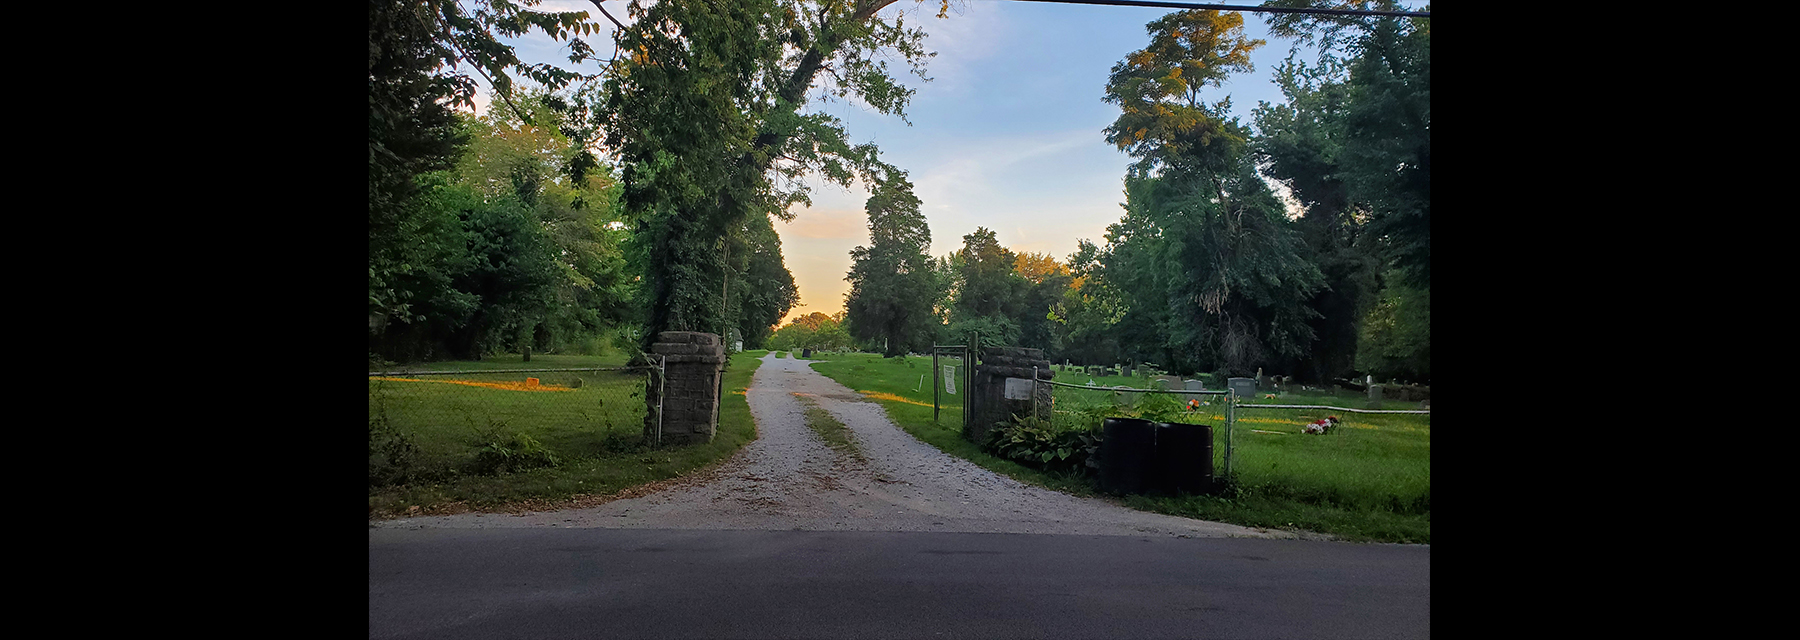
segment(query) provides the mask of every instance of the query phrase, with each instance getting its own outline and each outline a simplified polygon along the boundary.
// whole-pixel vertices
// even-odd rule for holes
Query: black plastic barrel
[[[1156,423],[1156,441],[1150,487],[1153,492],[1165,494],[1200,494],[1210,492],[1212,481],[1212,435],[1210,426],[1176,423]]]
[[[1141,493],[1148,487],[1151,477],[1156,441],[1156,423],[1146,420],[1127,418],[1105,418],[1103,422],[1103,437],[1099,452],[1099,471],[1101,491],[1120,494]]]

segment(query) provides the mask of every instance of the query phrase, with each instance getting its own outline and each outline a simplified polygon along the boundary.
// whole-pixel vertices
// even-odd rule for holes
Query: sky
[[[961,0],[946,20],[936,18],[937,1],[901,0],[881,12],[885,16],[904,10],[907,24],[925,28],[924,48],[938,54],[926,64],[927,83],[908,73],[903,61],[890,62],[890,74],[916,91],[906,112],[910,125],[857,104],[813,101],[807,109],[840,117],[853,143],[874,142],[887,162],[907,171],[930,227],[934,257],[952,253],[977,226],[992,229],[1001,244],[1016,252],[1047,253],[1062,261],[1076,250],[1078,239],[1103,245],[1105,228],[1123,217],[1123,178],[1132,159],[1106,142],[1103,131],[1119,114],[1117,107],[1101,101],[1111,66],[1149,43],[1145,25],[1175,10],[1171,9],[988,0]],[[784,321],[814,312],[833,314],[843,310],[852,247],[869,243],[863,206],[869,195],[858,185],[850,190],[814,181],[813,207],[794,207],[795,221],[774,223],[801,299]],[[1268,34],[1267,14],[1245,13],[1245,34],[1268,43],[1251,54],[1254,71],[1234,76],[1205,99],[1213,102],[1230,95],[1233,115],[1249,126],[1257,103],[1285,101],[1272,80],[1274,67],[1289,56],[1294,43]],[[565,46],[536,33],[514,42],[521,59],[568,65]],[[587,0],[545,0],[538,10],[590,11],[596,20],[605,21]],[[597,35],[586,39],[604,58],[612,50],[609,36]],[[624,0],[608,0],[603,4],[616,19],[627,20]],[[1298,58],[1311,63],[1316,53],[1303,49]],[[589,74],[598,70],[591,64],[578,67]]]

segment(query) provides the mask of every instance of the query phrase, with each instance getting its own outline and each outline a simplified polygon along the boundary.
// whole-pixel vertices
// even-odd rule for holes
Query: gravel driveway
[[[373,527],[425,528],[552,527],[844,531],[927,531],[1100,535],[1167,535],[1187,537],[1295,537],[1288,533],[1140,512],[1099,499],[1081,498],[1026,485],[951,456],[910,436],[892,423],[880,406],[811,369],[807,360],[779,359],[772,354],[765,356],[746,393],[760,436],[713,472],[684,479],[659,492],[588,508],[526,514],[461,514],[372,522]],[[801,396],[807,396],[849,428],[864,456],[862,461],[833,451],[805,426]]]

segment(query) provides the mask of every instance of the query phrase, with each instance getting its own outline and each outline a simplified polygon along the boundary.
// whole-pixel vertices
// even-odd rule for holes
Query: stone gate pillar
[[[658,342],[652,344],[652,352],[664,360],[666,371],[662,386],[660,435],[662,442],[681,444],[709,443],[715,435],[718,415],[720,378],[725,360],[723,343],[715,333],[669,331],[658,334]],[[652,388],[646,394],[652,408],[647,415],[646,434],[654,437],[657,389]]]
[[[970,420],[964,429],[964,437],[977,444],[984,443],[996,423],[1010,421],[1015,416],[1034,416],[1045,419],[1050,417],[1050,396],[1047,385],[1040,388],[1034,396],[1029,387],[1035,366],[1039,380],[1050,380],[1055,375],[1048,360],[1043,359],[1042,350],[1016,347],[984,347],[980,364],[975,367],[967,399],[971,404]],[[1007,393],[1008,379],[1013,380],[1014,393]]]

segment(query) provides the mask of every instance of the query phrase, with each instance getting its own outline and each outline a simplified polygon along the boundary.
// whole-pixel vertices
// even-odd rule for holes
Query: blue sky
[[[926,67],[927,83],[905,72],[904,63],[889,64],[898,79],[917,90],[906,113],[913,126],[853,103],[811,104],[843,120],[853,142],[876,142],[886,161],[908,171],[931,229],[933,256],[960,249],[963,236],[982,226],[994,230],[999,242],[1017,252],[1048,253],[1062,260],[1075,251],[1078,238],[1102,244],[1105,227],[1121,218],[1125,170],[1131,159],[1105,141],[1103,131],[1118,115],[1117,108],[1101,101],[1110,67],[1149,42],[1144,25],[1174,10],[1169,9],[983,0],[966,0],[947,19],[935,19],[937,3],[902,0],[882,12],[906,11],[908,24],[926,28],[925,48],[938,54]],[[842,311],[852,248],[866,243],[865,191],[815,183],[812,208],[796,208],[793,223],[776,222],[788,268],[794,275],[802,299],[789,316]],[[1266,14],[1246,13],[1245,31],[1268,42],[1251,56],[1255,71],[1233,77],[1219,92],[1231,95],[1233,113],[1248,125],[1258,101],[1281,102],[1283,98],[1271,81],[1273,67],[1287,57],[1294,42],[1268,35]],[[568,64],[560,44],[536,34],[515,43],[523,60]],[[586,0],[546,0],[539,9],[585,11],[604,21]],[[603,5],[616,17],[625,21],[624,1],[608,0]],[[610,52],[610,39],[602,35],[586,39],[600,53]]]

